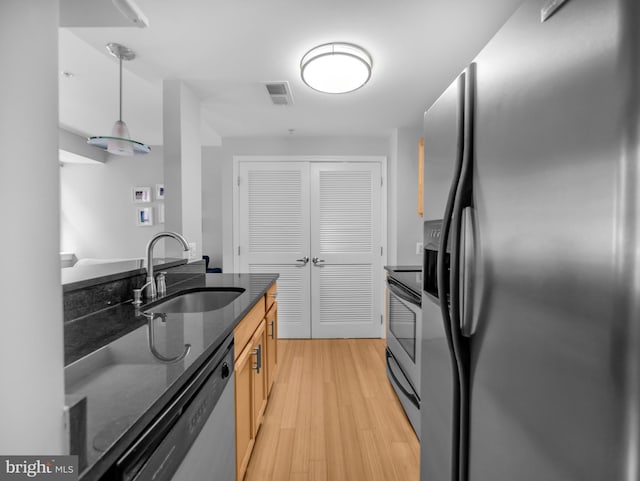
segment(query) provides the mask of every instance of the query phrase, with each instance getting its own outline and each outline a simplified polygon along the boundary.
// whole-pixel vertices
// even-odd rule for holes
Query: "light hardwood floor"
[[[279,372],[272,390],[266,412],[244,481],[419,481],[419,443],[386,376],[384,353],[385,341],[380,339],[332,339],[328,340],[279,340]]]

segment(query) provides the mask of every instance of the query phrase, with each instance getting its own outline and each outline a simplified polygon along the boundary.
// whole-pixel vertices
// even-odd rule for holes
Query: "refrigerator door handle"
[[[467,207],[463,209],[462,216],[461,249],[461,262],[462,274],[460,278],[460,329],[463,336],[468,337],[472,336],[473,326],[474,286],[473,282],[475,275],[475,233],[473,221],[473,207]]]
[[[457,365],[457,378],[459,383],[458,418],[459,440],[458,453],[458,476],[456,481],[468,481],[469,439],[470,395],[470,338],[464,335],[463,329],[465,320],[461,307],[465,293],[461,288],[464,282],[464,259],[465,247],[462,236],[465,225],[464,224],[463,212],[473,204],[473,166],[475,87],[475,64],[472,63],[465,71],[463,113],[463,149],[459,177],[453,199],[450,224],[451,246],[451,265],[450,288],[451,310],[450,320],[451,326],[451,342]]]
[[[460,324],[455,315],[459,308],[458,301],[454,291],[459,288],[455,281],[456,241],[455,208],[459,201],[457,197],[462,175],[467,137],[465,133],[466,121],[466,73],[462,73],[457,79],[458,97],[456,153],[453,179],[449,191],[443,217],[441,235],[437,263],[437,273],[438,295],[443,324],[450,356],[453,379],[452,394],[453,413],[451,431],[451,464],[450,481],[467,481],[460,476],[463,463],[461,456],[461,448],[463,444],[461,437],[461,403],[463,395],[461,388],[463,384],[460,377],[460,361],[456,346],[457,332]],[[444,261],[448,254],[451,260],[450,266]],[[451,252],[447,249],[451,245]]]

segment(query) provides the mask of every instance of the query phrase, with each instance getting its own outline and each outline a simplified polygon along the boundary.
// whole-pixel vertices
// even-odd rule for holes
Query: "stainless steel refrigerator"
[[[636,481],[640,479],[640,174],[640,0],[527,0],[456,80],[425,113],[425,237],[421,395],[421,480],[427,481]]]

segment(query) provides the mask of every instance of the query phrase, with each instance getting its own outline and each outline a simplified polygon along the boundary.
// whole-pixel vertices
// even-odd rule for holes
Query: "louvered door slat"
[[[371,192],[371,172],[320,171],[319,176],[319,241],[319,253],[370,253],[372,249],[372,215]]]
[[[303,230],[306,229],[302,202],[303,189],[301,172],[295,171],[270,171],[254,170],[248,172],[248,245],[250,253],[291,252],[301,252],[303,248],[302,243],[305,236]]]
[[[325,326],[335,324],[334,328],[343,330],[344,337],[355,337],[350,332],[342,329],[349,329],[349,325],[355,323],[360,325],[370,323],[374,314],[374,309],[372,275],[372,269],[370,265],[325,265],[320,270],[320,278],[319,295],[320,299],[319,312],[319,323]]]

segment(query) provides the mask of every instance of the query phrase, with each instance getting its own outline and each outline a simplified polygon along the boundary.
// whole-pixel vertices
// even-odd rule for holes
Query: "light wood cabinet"
[[[252,384],[253,383],[251,346],[247,346],[235,362],[235,405],[236,427],[236,473],[244,473],[249,461],[255,439],[253,431]]]
[[[236,480],[241,481],[244,477],[251,455],[257,434],[265,413],[269,391],[273,382],[277,365],[277,304],[275,300],[275,284],[257,303],[234,329],[235,349],[235,391],[236,423]]]
[[[253,357],[253,363],[252,367],[253,373],[253,391],[252,395],[253,413],[253,431],[254,439],[257,434],[259,427],[263,420],[267,399],[267,387],[266,336],[265,321],[263,320],[256,331],[252,340],[251,349],[251,353]]]
[[[278,362],[278,350],[277,341],[278,337],[277,332],[277,302],[273,302],[266,315],[266,345],[267,349],[266,353],[267,369],[267,394],[270,394],[277,370]]]

